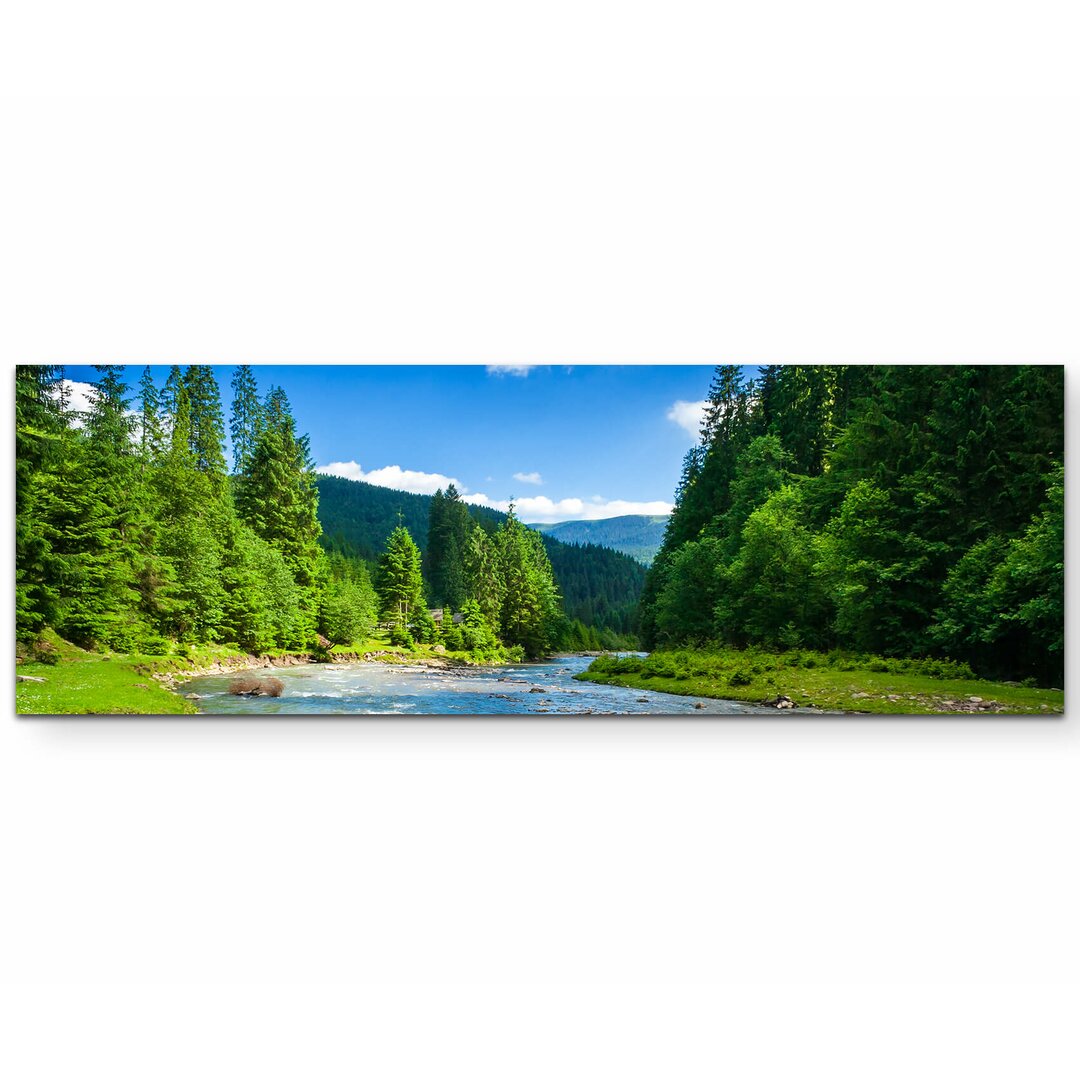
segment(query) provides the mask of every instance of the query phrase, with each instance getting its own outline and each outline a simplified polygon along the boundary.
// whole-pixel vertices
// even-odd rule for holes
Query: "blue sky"
[[[535,522],[608,517],[626,513],[665,513],[670,507],[685,451],[695,443],[700,408],[711,380],[712,366],[693,365],[589,366],[375,365],[368,366],[256,365],[253,370],[263,395],[274,384],[284,387],[301,430],[310,434],[312,455],[319,471],[427,494],[453,479],[471,501],[504,509],[513,496],[523,520]],[[233,366],[215,366],[227,419]],[[89,382],[96,376],[92,367],[68,366],[65,375],[74,382]],[[128,366],[125,377],[133,393],[143,368]],[[154,368],[157,383],[163,384],[168,368]]]

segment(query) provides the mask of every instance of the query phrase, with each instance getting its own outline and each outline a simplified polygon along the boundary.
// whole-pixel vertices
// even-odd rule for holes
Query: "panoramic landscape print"
[[[1064,370],[1062,366],[508,365],[23,366],[16,368],[16,711],[22,714],[589,715],[1054,714],[1064,709]]]

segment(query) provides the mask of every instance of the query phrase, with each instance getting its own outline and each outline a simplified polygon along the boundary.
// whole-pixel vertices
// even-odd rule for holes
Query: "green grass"
[[[197,712],[193,704],[161,686],[145,672],[148,661],[160,661],[166,658],[86,652],[63,642],[58,663],[25,662],[17,666],[17,674],[44,678],[45,682],[16,682],[16,712],[20,714],[92,714],[105,715],[128,714],[188,714]]]
[[[17,664],[17,674],[42,678],[45,682],[16,682],[16,712],[20,714],[57,715],[196,714],[195,705],[154,680],[153,674],[181,673],[209,667],[217,662],[250,656],[243,650],[229,645],[180,645],[167,655],[155,655],[90,652],[69,643],[51,631],[46,631],[34,652],[20,646],[24,662]],[[376,632],[372,637],[347,645],[335,646],[330,655],[346,653],[386,652],[386,662],[407,662],[412,658],[440,658],[467,663],[477,662],[468,653],[448,652],[437,654],[432,646],[417,645],[410,649],[390,645],[388,633]],[[308,650],[274,650],[271,655],[309,656]],[[48,654],[55,662],[39,662],[34,655]]]
[[[16,682],[16,712],[22,714],[85,714],[108,715],[139,714],[192,714],[198,712],[193,704],[156,681],[153,674],[180,673],[207,667],[216,662],[249,655],[237,647],[225,645],[176,645],[168,655],[87,651],[67,642],[50,630],[45,631],[33,651],[19,645],[17,653],[26,659],[17,665],[17,674],[43,678],[45,682]],[[56,659],[51,663],[41,662],[36,658],[44,654]]]
[[[827,711],[893,714],[937,714],[983,712],[1047,714],[1064,711],[1064,692],[979,679],[962,664],[937,660],[911,661],[796,651],[782,653],[727,648],[716,650],[658,651],[645,658],[599,657],[578,680],[692,696],[722,698],[755,703],[785,695],[799,706]],[[967,700],[974,696],[995,704],[990,710],[979,710]]]

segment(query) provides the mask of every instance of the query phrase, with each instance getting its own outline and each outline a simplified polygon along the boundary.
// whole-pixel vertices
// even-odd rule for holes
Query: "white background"
[[[0,342],[5,363],[425,360],[494,362],[1077,361],[1080,215],[1075,34],[1063,4],[753,5],[576,4],[187,5],[164,14],[146,4],[34,4],[6,14],[0,49],[5,98],[0,116]],[[1080,738],[1074,721],[536,721],[463,722],[19,721],[0,722],[0,1069],[9,1077],[792,1077],[1073,1077],[1078,1074]]]

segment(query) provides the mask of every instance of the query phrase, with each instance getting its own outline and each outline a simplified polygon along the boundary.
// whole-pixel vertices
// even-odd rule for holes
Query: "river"
[[[198,694],[198,711],[211,714],[494,715],[515,714],[692,715],[764,713],[775,715],[775,709],[724,700],[691,697],[573,681],[572,677],[592,663],[589,657],[569,656],[543,662],[480,668],[454,668],[442,669],[374,663],[316,664],[280,669],[262,669],[255,674],[278,677],[286,686],[281,697],[246,697],[229,694],[228,687],[235,674],[194,677],[180,688],[183,694]]]

